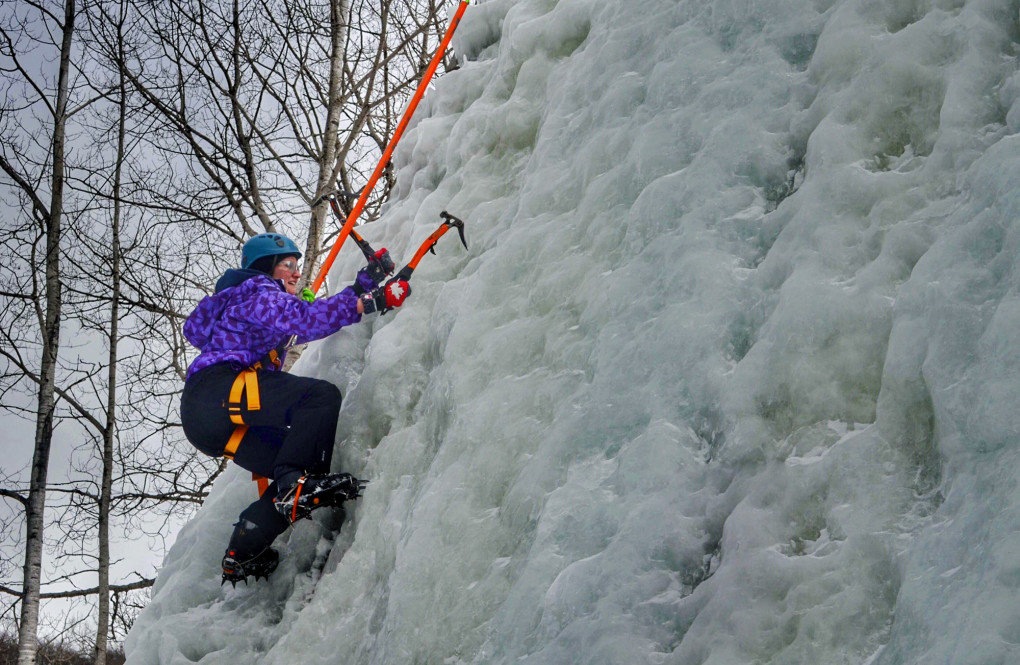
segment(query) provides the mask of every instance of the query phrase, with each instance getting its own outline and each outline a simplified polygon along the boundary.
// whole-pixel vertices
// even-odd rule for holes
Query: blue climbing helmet
[[[299,258],[303,255],[295,243],[284,235],[276,233],[263,233],[253,237],[246,242],[242,249],[241,267],[247,269],[260,258],[279,255],[295,255]]]

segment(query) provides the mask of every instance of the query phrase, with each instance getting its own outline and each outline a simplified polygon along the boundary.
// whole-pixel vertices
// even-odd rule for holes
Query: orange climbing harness
[[[231,435],[224,449],[223,456],[228,459],[233,460],[242,441],[249,427],[244,422],[242,415],[242,398],[246,398],[245,411],[257,411],[261,409],[261,405],[257,370],[264,368],[261,361],[239,373],[231,387],[227,405],[230,420],[237,426]],[[257,484],[260,498],[269,486],[269,479],[253,472],[252,478]],[[278,368],[282,365],[279,352],[275,349],[269,352],[267,360]]]

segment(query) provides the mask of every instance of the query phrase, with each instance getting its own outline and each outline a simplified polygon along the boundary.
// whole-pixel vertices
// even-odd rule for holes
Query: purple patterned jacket
[[[188,367],[187,378],[200,370],[217,363],[231,363],[239,369],[249,367],[296,335],[298,344],[326,337],[343,327],[362,320],[357,311],[357,294],[351,286],[332,296],[310,303],[286,292],[282,283],[261,272],[241,269],[227,271],[217,283],[214,295],[204,297],[185,322],[183,332],[188,341],[202,352]],[[376,285],[368,276],[358,273],[358,285],[365,290],[375,289]]]

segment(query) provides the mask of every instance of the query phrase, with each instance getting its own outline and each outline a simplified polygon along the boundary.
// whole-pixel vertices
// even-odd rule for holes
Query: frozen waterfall
[[[127,640],[128,665],[339,664],[1009,665],[1020,660],[1020,454],[1020,17],[1014,0],[486,0],[469,7],[454,43],[464,65],[439,79],[396,155],[397,189],[381,220],[363,228],[367,239],[405,258],[448,210],[468,221],[469,252],[448,237],[414,274],[414,294],[400,311],[341,332],[306,351],[295,371],[335,381],[345,395],[334,465],[373,481],[338,532],[339,514],[301,523],[277,542],[284,561],[269,582],[220,588],[218,564],[233,521],[256,491],[242,470],[228,473],[167,555],[152,601]],[[352,279],[361,257],[346,247],[332,275],[336,285]]]

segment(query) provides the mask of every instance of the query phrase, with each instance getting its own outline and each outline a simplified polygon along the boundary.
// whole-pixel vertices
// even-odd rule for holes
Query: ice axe
[[[446,211],[442,211],[439,216],[444,220],[436,230],[421,244],[410,262],[401,269],[391,281],[398,280],[408,281],[420,261],[426,253],[436,254],[434,248],[440,238],[452,228],[456,228],[464,246],[467,250],[467,246],[464,230],[464,222]]]
[[[442,211],[440,215],[444,221],[439,226],[419,247],[410,262],[406,265],[393,277],[386,284],[387,286],[399,280],[408,281],[420,261],[426,253],[436,254],[434,248],[440,238],[453,227],[457,229],[463,245],[467,250],[467,245],[464,230],[464,222],[446,211]],[[389,309],[381,309],[379,314],[384,315]]]

